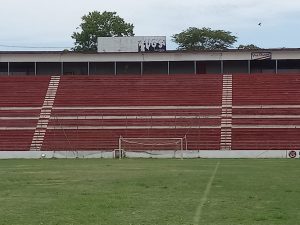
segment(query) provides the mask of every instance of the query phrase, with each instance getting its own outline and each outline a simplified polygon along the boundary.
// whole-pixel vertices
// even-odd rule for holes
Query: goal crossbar
[[[131,137],[129,138],[120,136],[119,139],[119,149],[123,149],[126,151],[135,151],[156,150],[176,150],[174,151],[180,150],[184,150],[186,138],[175,138],[173,137],[169,138],[165,138],[157,137],[159,138],[150,137],[152,138],[144,137],[135,138]]]

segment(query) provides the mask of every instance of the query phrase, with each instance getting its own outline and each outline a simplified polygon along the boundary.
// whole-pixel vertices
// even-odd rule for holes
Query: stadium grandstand
[[[129,157],[218,157],[222,158],[263,157],[278,158],[299,157],[300,138],[300,49],[260,49],[254,50],[196,51],[156,51],[83,53],[63,51],[0,52],[0,158],[79,157],[119,157],[125,155]]]

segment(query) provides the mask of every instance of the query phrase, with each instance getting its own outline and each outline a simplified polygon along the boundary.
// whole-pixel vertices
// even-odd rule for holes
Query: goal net
[[[185,149],[186,143],[185,145],[186,139],[184,138],[130,138],[120,137],[119,140],[119,149],[121,149],[125,151],[145,151],[162,150],[160,151],[166,150],[181,151]]]

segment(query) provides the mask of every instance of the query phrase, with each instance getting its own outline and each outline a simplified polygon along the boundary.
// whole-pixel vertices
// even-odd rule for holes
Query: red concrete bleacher
[[[233,75],[233,94],[232,149],[237,150],[251,150],[255,149],[262,150],[278,150],[295,149],[300,147],[300,139],[298,138],[300,133],[300,113],[300,75],[287,75],[283,74],[277,75],[272,75],[258,74],[249,76]]]
[[[252,149],[261,150],[294,150],[300,148],[300,140],[299,142],[300,129],[290,128],[284,128],[280,129],[280,128],[275,129],[269,128],[253,128],[249,129],[245,128],[239,129],[233,129],[233,137],[232,141],[234,150],[240,149],[245,150],[254,150]]]
[[[44,101],[50,79],[50,76],[37,77],[33,76],[19,76],[17,77],[1,77],[0,80],[0,150],[29,150],[33,135],[40,113],[41,107]]]
[[[127,76],[62,76],[60,81],[41,150],[103,150],[110,151],[117,148],[119,137],[130,138],[187,138],[187,145],[189,150],[220,150],[221,136],[222,106],[222,93],[223,77],[219,75],[170,75],[148,76]],[[272,74],[258,74],[244,75],[234,74],[232,82],[232,110],[231,133],[231,150],[277,150],[300,149],[300,75]],[[50,76],[28,76],[24,77],[0,77],[0,150],[29,150],[37,124],[50,80]],[[152,145],[152,150],[160,150],[158,146]]]
[[[68,146],[78,150],[112,150],[118,147],[119,136],[130,138],[182,138],[187,136],[190,149],[219,149],[219,130],[221,109],[222,77],[218,75],[209,75],[199,76],[189,75],[175,76],[163,75],[161,76],[89,76],[74,76],[62,77],[56,97],[49,126],[42,149],[44,150],[59,149]]]
[[[24,151],[29,150],[33,135],[34,131],[35,130],[0,130],[0,150],[3,151]]]
[[[1,77],[0,88],[1,93],[0,98],[0,107],[41,107],[45,96],[50,79],[50,77],[48,76],[34,77],[36,76],[19,76],[17,77]]]
[[[235,106],[242,105],[287,105],[291,104],[295,105],[300,104],[300,75],[294,75],[276,74],[278,75],[270,74],[263,74],[241,75],[236,75],[236,73],[233,77],[233,98]]]
[[[219,106],[221,102],[221,90],[222,78],[218,75],[205,75],[201,76],[189,75],[176,76],[162,75],[160,76],[109,76],[106,77],[102,76],[73,76],[63,77],[60,83],[59,88],[55,102],[55,106],[131,106],[163,106],[167,105],[174,106],[182,105],[189,106],[199,105],[208,106]]]

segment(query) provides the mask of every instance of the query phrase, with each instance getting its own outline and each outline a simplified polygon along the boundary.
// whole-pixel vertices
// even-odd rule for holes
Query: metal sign
[[[254,60],[271,60],[272,58],[272,53],[270,52],[252,52],[251,55],[251,59]]]

